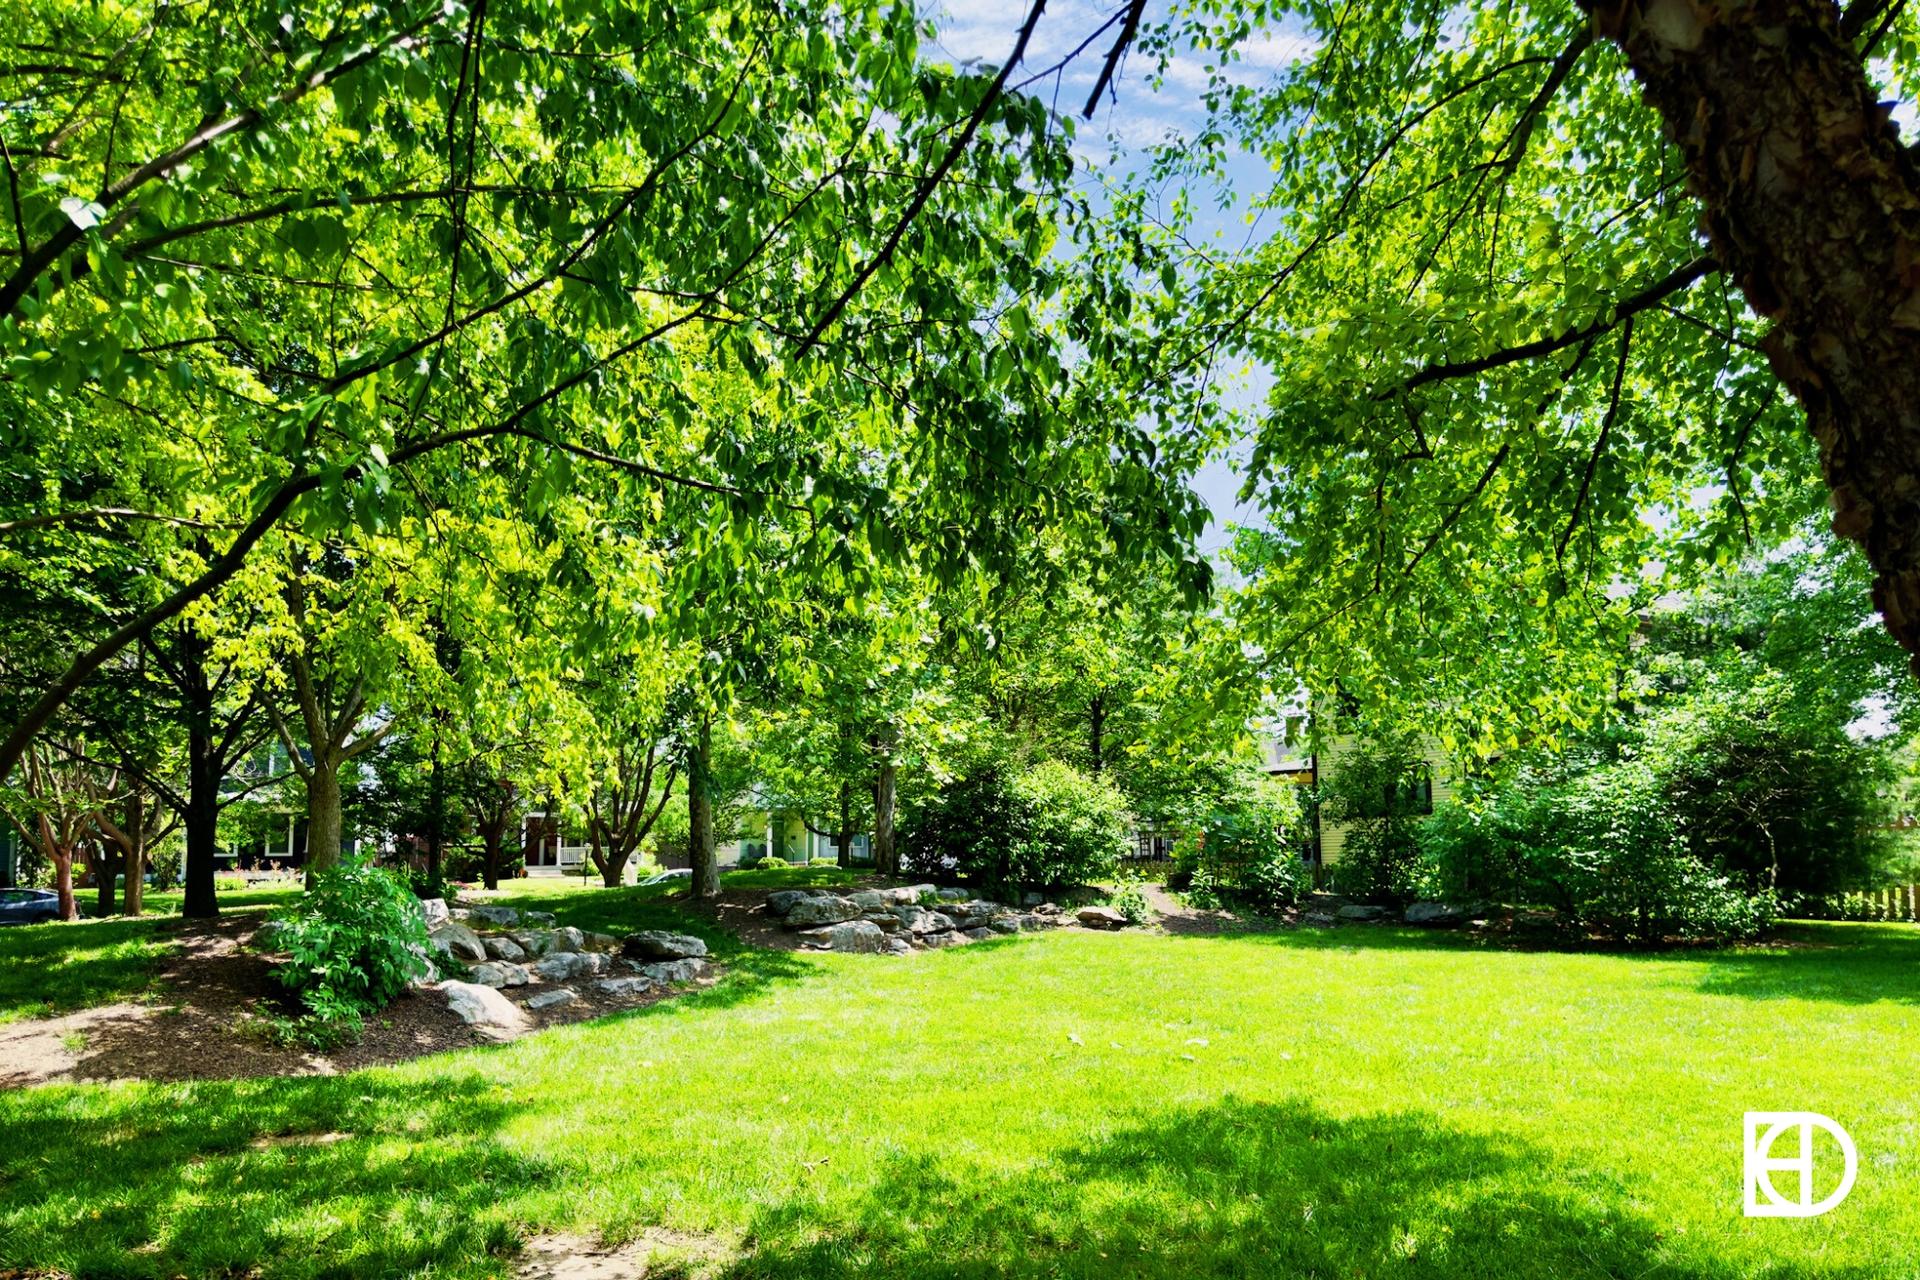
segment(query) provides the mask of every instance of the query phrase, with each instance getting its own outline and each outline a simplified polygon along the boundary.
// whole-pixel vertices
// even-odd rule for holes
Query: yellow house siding
[[[1433,802],[1436,809],[1455,798],[1459,782],[1457,768],[1443,753],[1437,741],[1428,736],[1420,740],[1422,756],[1431,773]],[[1326,743],[1318,754],[1316,776],[1321,783],[1337,775],[1343,758],[1352,755],[1360,740],[1351,734],[1336,737]],[[1322,863],[1329,865],[1338,861],[1347,839],[1351,824],[1322,817],[1320,828],[1320,850]]]

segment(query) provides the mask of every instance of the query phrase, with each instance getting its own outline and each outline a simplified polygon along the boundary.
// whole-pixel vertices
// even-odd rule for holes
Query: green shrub
[[[1233,906],[1272,914],[1292,906],[1311,889],[1311,869],[1301,855],[1305,834],[1305,811],[1293,787],[1262,780],[1225,800],[1182,838],[1175,850],[1176,879],[1186,883],[1189,898],[1199,907]]]
[[[1130,923],[1136,925],[1144,924],[1150,915],[1149,907],[1143,891],[1138,882],[1128,881],[1117,888],[1109,899],[1108,905],[1117,911]]]
[[[1046,762],[1012,778],[995,768],[954,783],[908,812],[900,833],[908,867],[917,873],[938,876],[957,874],[987,886],[1066,886],[1111,878],[1128,848],[1129,823],[1123,798],[1110,785],[1057,762]]]
[[[1333,886],[1347,895],[1380,902],[1404,902],[1416,896],[1420,857],[1420,827],[1431,808],[1431,768],[1412,737],[1399,734],[1386,734],[1361,740],[1331,771],[1320,796],[1324,817],[1347,825],[1347,833],[1332,871]]]
[[[314,884],[297,905],[280,917],[288,925],[280,943],[290,958],[277,969],[278,979],[300,997],[314,1033],[324,1029],[343,1035],[357,1035],[364,1015],[385,1006],[404,990],[408,982],[429,972],[427,931],[417,897],[399,876],[355,859],[317,874]]]

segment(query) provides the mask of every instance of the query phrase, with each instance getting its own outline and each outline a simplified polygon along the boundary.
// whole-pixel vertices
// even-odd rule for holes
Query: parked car
[[[649,886],[667,883],[677,880],[690,878],[692,874],[691,869],[681,868],[667,870],[639,882],[640,886]]]
[[[38,889],[0,889],[0,925],[31,923],[59,919],[59,897],[54,891]]]

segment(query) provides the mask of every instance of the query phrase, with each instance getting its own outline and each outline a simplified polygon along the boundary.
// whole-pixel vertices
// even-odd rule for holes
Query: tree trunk
[[[851,866],[852,814],[852,783],[843,777],[840,785],[839,798],[838,828],[835,837],[840,866]]]
[[[1891,634],[1920,662],[1920,166],[1878,102],[1833,0],[1757,0],[1753,3],[1698,7],[1689,0],[1585,0],[1601,33],[1617,42],[1684,157],[1715,255],[1756,311],[1774,322],[1764,345],[1776,373],[1801,401],[1820,451],[1838,533],[1860,543],[1875,571],[1874,600]]]
[[[114,914],[116,898],[115,886],[119,873],[119,859],[107,841],[98,841],[92,863],[96,886],[96,916],[102,918]]]
[[[215,874],[218,845],[217,829],[221,778],[210,728],[205,718],[197,714],[190,718],[188,729],[189,747],[187,806],[183,822],[186,841],[183,914],[186,918],[211,918],[218,915]]]
[[[490,825],[482,828],[483,852],[483,882],[486,889],[491,890],[497,889],[503,850],[502,848],[504,831],[500,828]]]
[[[338,864],[342,848],[342,805],[338,762],[316,751],[307,783],[309,829],[306,857],[307,880],[310,887],[315,874]]]
[[[703,714],[700,718],[688,751],[689,859],[692,872],[690,891],[693,898],[702,899],[718,897],[719,875],[712,823],[711,790],[711,719]]]
[[[874,794],[873,850],[876,869],[882,875],[895,876],[900,875],[900,863],[894,829],[895,787],[895,765],[890,750],[881,756],[875,779]]]
[[[39,818],[43,847],[54,869],[58,911],[62,920],[71,921],[79,917],[74,893],[72,869],[73,851],[70,846],[64,846],[55,837],[52,823],[44,813]]]
[[[132,846],[124,854],[124,870],[126,882],[122,898],[122,914],[128,917],[138,917],[143,911],[144,879],[147,863],[148,826],[144,793],[138,785],[130,791],[127,806],[125,832]]]

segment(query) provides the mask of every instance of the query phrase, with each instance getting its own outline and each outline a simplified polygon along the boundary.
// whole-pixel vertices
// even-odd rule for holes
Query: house
[[[1343,760],[1352,756],[1361,746],[1363,738],[1350,732],[1335,732],[1313,747],[1313,724],[1296,721],[1290,726],[1284,725],[1263,735],[1263,770],[1271,778],[1307,788],[1317,788],[1323,779],[1336,776]],[[1436,805],[1453,800],[1462,774],[1457,762],[1450,760],[1432,735],[1421,735],[1417,741],[1424,767],[1411,781],[1411,806],[1416,814],[1432,814]],[[1310,857],[1319,872],[1338,861],[1352,828],[1352,822],[1325,817],[1316,805],[1313,815],[1314,829]],[[1382,795],[1382,812],[1390,798]]]
[[[754,864],[771,854],[795,865],[816,860],[831,860],[847,865],[871,863],[869,836],[864,833],[852,835],[847,856],[843,856],[836,839],[809,826],[800,812],[785,807],[756,785],[741,799],[746,809],[741,815],[738,834],[731,840],[717,842],[717,857],[722,864]]]

